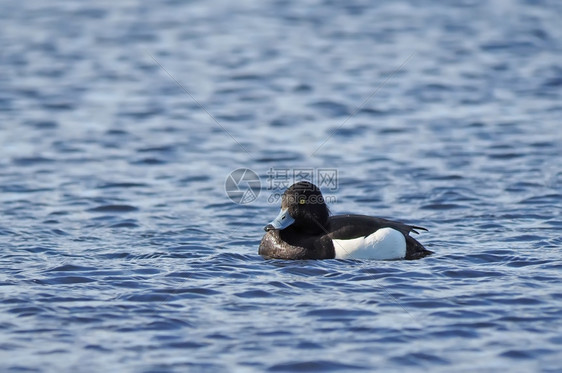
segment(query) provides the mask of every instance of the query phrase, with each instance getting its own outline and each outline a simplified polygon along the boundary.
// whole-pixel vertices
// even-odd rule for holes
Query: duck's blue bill
[[[274,230],[272,229],[280,230],[284,229],[291,225],[295,220],[291,216],[288,211],[288,209],[284,209],[286,210],[281,210],[277,217],[265,227],[265,231]]]

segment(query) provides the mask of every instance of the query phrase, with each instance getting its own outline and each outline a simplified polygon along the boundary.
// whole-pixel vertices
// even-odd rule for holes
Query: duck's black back
[[[381,218],[362,215],[351,215],[338,215],[330,217],[328,221],[328,225],[327,229],[332,239],[350,239],[367,236],[382,228],[388,227],[399,231],[406,236],[416,227],[397,222]],[[418,229],[424,229],[418,227]]]

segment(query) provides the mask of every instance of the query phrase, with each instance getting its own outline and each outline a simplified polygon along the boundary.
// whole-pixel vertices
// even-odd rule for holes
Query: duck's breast
[[[375,259],[380,260],[403,259],[406,255],[406,240],[403,234],[399,231],[392,228],[384,227],[365,237],[360,237],[352,239],[332,239],[335,252],[335,259]]]

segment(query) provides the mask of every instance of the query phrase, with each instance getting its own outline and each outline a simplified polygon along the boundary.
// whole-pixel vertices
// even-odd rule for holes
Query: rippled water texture
[[[0,23],[0,371],[240,372],[355,371],[560,371],[562,367],[561,207],[562,173],[562,8],[559,1],[249,1],[105,1],[87,2],[2,0]],[[436,254],[418,261],[265,261],[256,254],[264,225],[278,213],[275,184],[287,169],[337,169],[337,189],[326,190],[333,213],[351,212],[392,218],[429,228],[417,238]],[[260,175],[262,189],[256,201],[241,205],[230,202],[223,187],[229,172],[246,167]]]

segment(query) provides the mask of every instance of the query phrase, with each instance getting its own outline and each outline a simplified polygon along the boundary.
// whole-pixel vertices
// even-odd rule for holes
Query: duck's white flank
[[[404,235],[400,232],[391,228],[382,228],[368,236],[345,240],[346,239],[334,239],[333,243],[335,250],[335,259],[376,259],[380,260],[403,259],[406,254],[406,241]]]

